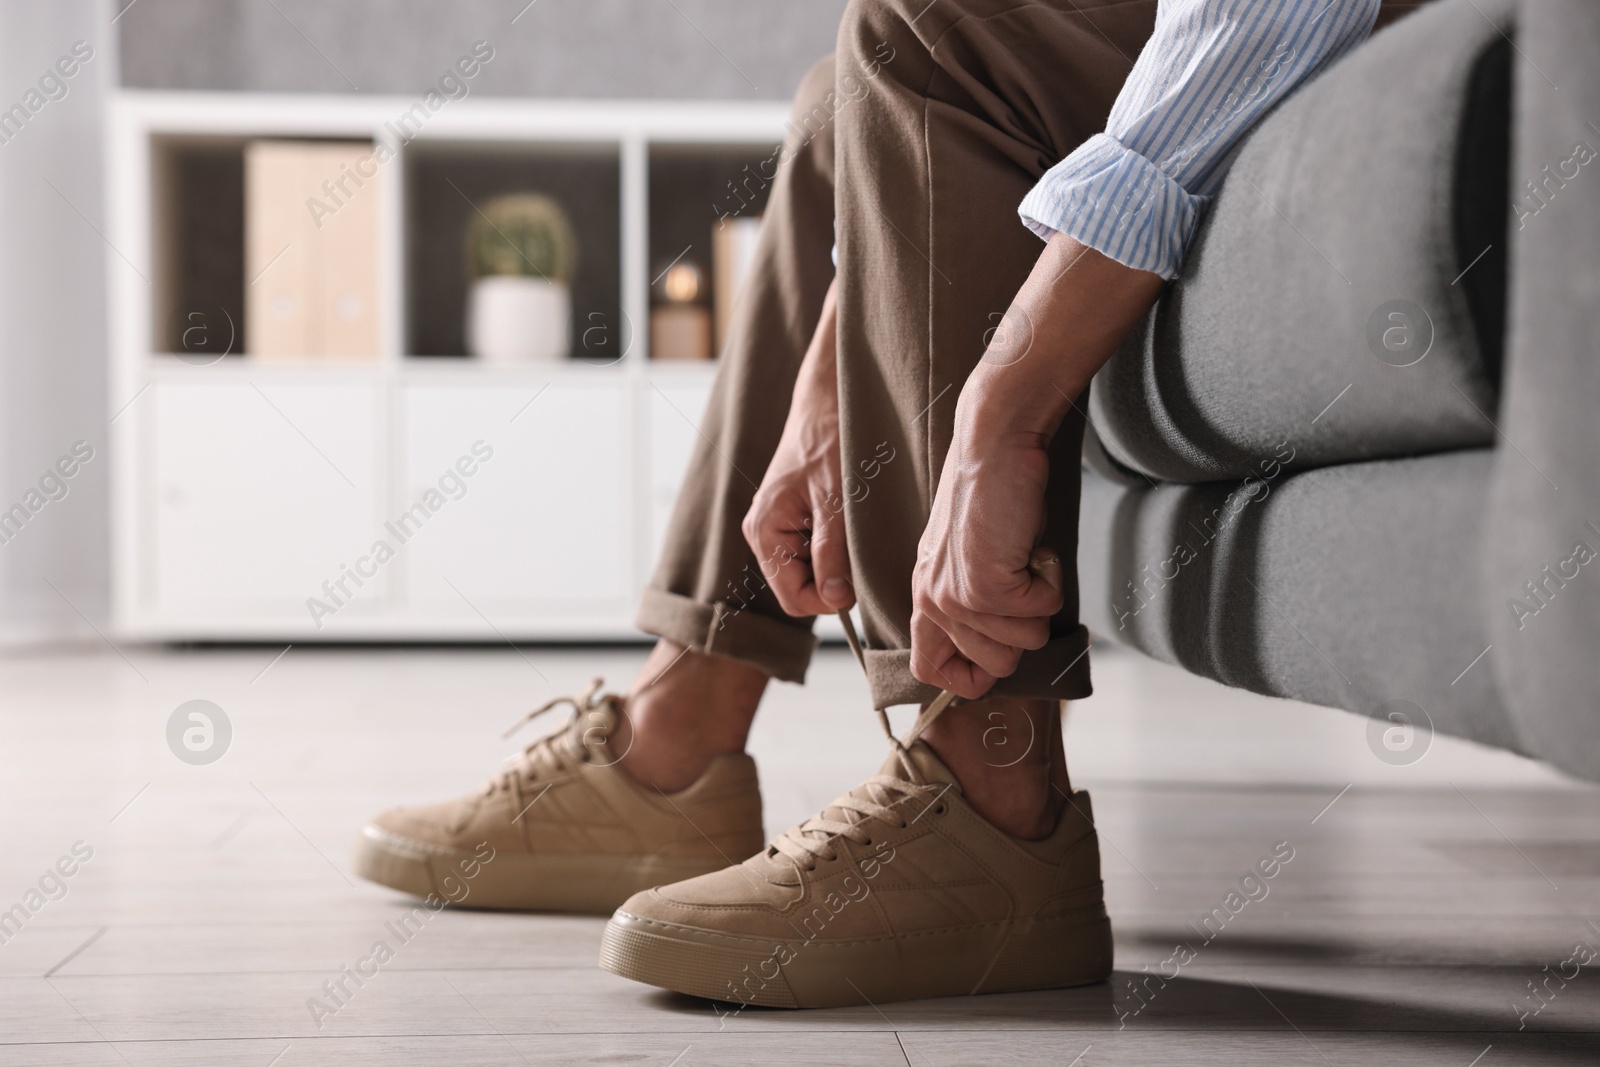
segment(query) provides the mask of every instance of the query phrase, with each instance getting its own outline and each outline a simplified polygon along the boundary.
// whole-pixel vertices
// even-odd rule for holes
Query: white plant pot
[[[519,364],[561,361],[569,354],[571,297],[568,285],[525,276],[490,276],[475,280],[469,292],[466,329],[468,351],[472,356],[493,364]]]

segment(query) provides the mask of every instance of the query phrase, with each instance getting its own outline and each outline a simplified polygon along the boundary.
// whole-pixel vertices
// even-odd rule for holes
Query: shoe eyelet
[[[864,847],[869,847],[873,845],[873,839],[869,838],[863,842]]]
[[[945,814],[948,809],[946,805],[942,802],[934,807],[933,812],[936,816],[941,816]]]
[[[909,822],[903,820],[899,828],[903,830],[909,828]]]

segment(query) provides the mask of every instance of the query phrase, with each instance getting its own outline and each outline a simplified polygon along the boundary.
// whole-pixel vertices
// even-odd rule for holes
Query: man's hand
[[[1049,639],[1049,618],[1062,608],[1060,560],[1051,549],[1037,545],[1044,526],[1048,437],[1025,434],[983,443],[983,453],[972,455],[965,446],[980,443],[965,439],[947,455],[934,507],[919,547],[919,559],[913,576],[912,671],[917,678],[973,700],[985,694],[997,679],[1013,673],[1024,650],[1041,648]]]
[[[836,354],[836,308],[833,289],[830,285],[819,322],[804,360],[780,443],[743,522],[742,531],[783,610],[791,616],[806,617],[846,609],[855,604],[844,524]]]
[[[1049,619],[1062,608],[1063,563],[1049,546],[1041,546],[1049,469],[1048,446],[1066,411],[1161,291],[1160,276],[1124,266],[1059,233],[1049,243],[1006,314],[1012,328],[997,333],[989,353],[963,385],[952,437],[913,575],[912,673],[920,680],[973,700],[986,694],[997,680],[1014,672],[1024,651],[1043,647],[1049,639]]]

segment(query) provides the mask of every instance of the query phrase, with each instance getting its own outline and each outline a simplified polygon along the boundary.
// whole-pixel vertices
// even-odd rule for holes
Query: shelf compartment
[[[538,192],[556,201],[568,215],[577,241],[576,265],[571,283],[572,307],[569,352],[572,359],[610,360],[625,329],[621,303],[621,144],[518,143],[415,141],[405,149],[406,351],[418,357],[465,357],[465,318],[470,278],[466,250],[466,233],[480,206],[499,194]]]
[[[156,352],[175,353],[190,363],[243,355],[246,323],[244,261],[245,229],[245,137],[157,136],[151,143],[154,292],[151,346]]]
[[[703,293],[691,303],[709,312],[714,323],[722,323],[731,311],[716,285],[717,268],[714,232],[724,219],[755,220],[765,209],[777,163],[777,144],[755,142],[739,144],[702,144],[652,143],[648,153],[648,248],[647,265],[652,282],[651,301],[653,307],[665,303],[664,278],[669,265],[690,262],[701,272]],[[715,330],[713,356],[719,353],[722,329]]]

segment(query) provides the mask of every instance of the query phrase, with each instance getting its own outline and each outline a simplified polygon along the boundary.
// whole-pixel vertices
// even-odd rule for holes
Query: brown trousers
[[[835,56],[820,62],[801,82],[762,227],[755,264],[729,335],[695,455],[676,505],[666,545],[637,617],[642,630],[696,649],[752,663],[781,680],[800,681],[815,645],[810,620],[786,617],[764,578],[784,561],[756,559],[742,536],[740,524],[778,443],[801,361],[835,272],[829,249],[838,243],[838,352],[845,496],[831,520],[845,522],[875,707],[924,702],[937,694],[910,672],[911,575],[953,428],[956,398],[1044,246],[1017,218],[1016,206],[1046,170],[1099,130],[1153,25],[1158,0],[852,0],[842,22]],[[1063,609],[1051,622],[1051,640],[995,686],[994,695],[1074,700],[1090,694],[1088,634],[1078,620],[1077,576],[1068,568]],[[1045,543],[1068,561],[1076,558],[1083,400],[1079,398],[1053,440]]]

